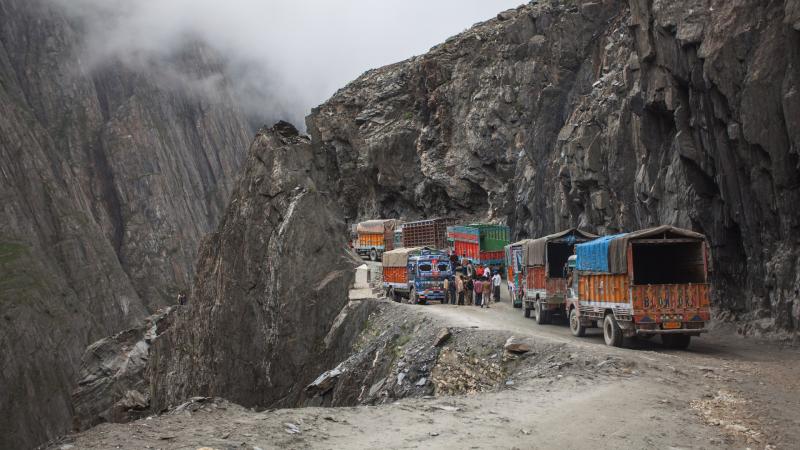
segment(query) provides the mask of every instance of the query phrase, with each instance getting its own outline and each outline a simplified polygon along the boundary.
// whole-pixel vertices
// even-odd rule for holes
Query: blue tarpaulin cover
[[[576,270],[598,272],[610,272],[609,267],[609,249],[611,241],[618,239],[626,235],[627,233],[601,237],[589,242],[578,244],[576,247]]]

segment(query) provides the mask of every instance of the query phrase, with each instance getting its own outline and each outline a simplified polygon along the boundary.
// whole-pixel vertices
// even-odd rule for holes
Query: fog
[[[255,120],[273,121],[282,117],[302,127],[305,114],[364,71],[424,53],[431,47],[479,22],[495,16],[498,12],[518,5],[522,0],[406,0],[398,1],[372,0],[307,0],[303,1],[253,0],[48,0],[85,26],[86,36],[82,57],[94,67],[120,62],[134,69],[155,71],[171,83],[192,83],[210,93],[220,81],[220,77],[202,77],[175,66],[176,55],[193,43],[200,42],[224,57],[227,75],[242,105]]]

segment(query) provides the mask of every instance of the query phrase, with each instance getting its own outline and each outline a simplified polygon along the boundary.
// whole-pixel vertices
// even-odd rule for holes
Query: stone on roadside
[[[451,331],[447,328],[442,328],[437,334],[435,339],[434,342],[434,347],[439,347],[443,345],[451,336]]]
[[[526,353],[531,351],[531,346],[523,342],[517,341],[512,335],[506,342],[504,346],[505,350],[511,353],[520,354]]]

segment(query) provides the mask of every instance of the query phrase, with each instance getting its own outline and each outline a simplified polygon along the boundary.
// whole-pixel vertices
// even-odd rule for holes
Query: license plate
[[[663,328],[666,329],[679,329],[683,326],[681,322],[664,322],[663,324]]]

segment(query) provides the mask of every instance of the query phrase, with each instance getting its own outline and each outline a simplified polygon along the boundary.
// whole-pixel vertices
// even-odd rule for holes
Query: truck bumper
[[[637,329],[636,331],[636,335],[646,335],[679,334],[685,334],[695,336],[708,332],[709,330],[705,328],[701,328],[699,329],[666,329],[668,330],[658,329],[651,330]]]

